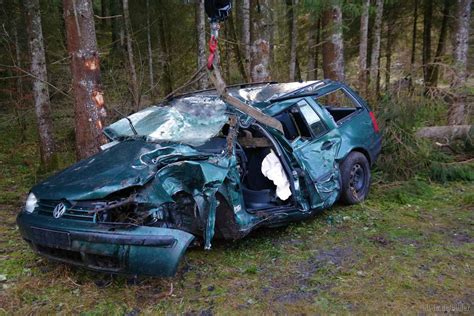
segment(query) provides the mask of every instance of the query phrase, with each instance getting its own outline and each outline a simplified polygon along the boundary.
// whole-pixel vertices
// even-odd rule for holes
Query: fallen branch
[[[474,161],[474,158],[470,158],[472,159],[468,159],[463,161],[457,161],[446,163],[442,163],[446,165],[462,164],[467,164]]]
[[[121,15],[105,16],[94,15],[95,18],[100,19],[108,19],[119,18],[123,16]]]

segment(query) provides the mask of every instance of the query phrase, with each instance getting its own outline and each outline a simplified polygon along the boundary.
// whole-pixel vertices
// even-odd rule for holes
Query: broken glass
[[[226,105],[216,96],[189,96],[173,100],[169,106],[153,106],[133,114],[128,117],[131,121],[137,132],[138,136],[144,136],[151,141],[167,141],[186,144],[193,146],[199,146],[203,144],[211,138],[217,135],[228,120],[228,116],[226,112]],[[104,129],[104,133],[111,139],[117,139],[135,136],[128,121],[124,118],[109,126]]]

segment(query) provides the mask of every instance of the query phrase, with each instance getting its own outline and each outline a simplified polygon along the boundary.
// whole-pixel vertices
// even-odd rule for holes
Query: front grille
[[[77,251],[55,248],[37,244],[35,244],[34,247],[39,253],[47,257],[52,259],[70,263],[87,267],[91,268],[102,269],[109,271],[119,271],[123,268],[118,257],[88,253],[83,252],[83,253]]]
[[[85,221],[94,222],[96,214],[95,210],[102,207],[102,203],[98,202],[84,201],[79,201],[71,203],[65,203],[67,207],[65,212],[61,218],[79,220]],[[53,217],[53,209],[62,201],[44,200],[39,200],[37,210],[38,214],[46,216]]]

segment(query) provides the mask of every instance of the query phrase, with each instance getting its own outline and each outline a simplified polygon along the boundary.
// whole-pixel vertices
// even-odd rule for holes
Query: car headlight
[[[34,210],[38,205],[38,201],[36,197],[33,193],[30,193],[28,196],[26,201],[24,210],[29,213],[32,213]]]

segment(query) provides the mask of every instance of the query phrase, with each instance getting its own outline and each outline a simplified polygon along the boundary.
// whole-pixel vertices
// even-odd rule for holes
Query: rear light
[[[380,130],[374,114],[373,112],[369,112],[369,114],[371,118],[374,130],[377,133],[379,133]]]

